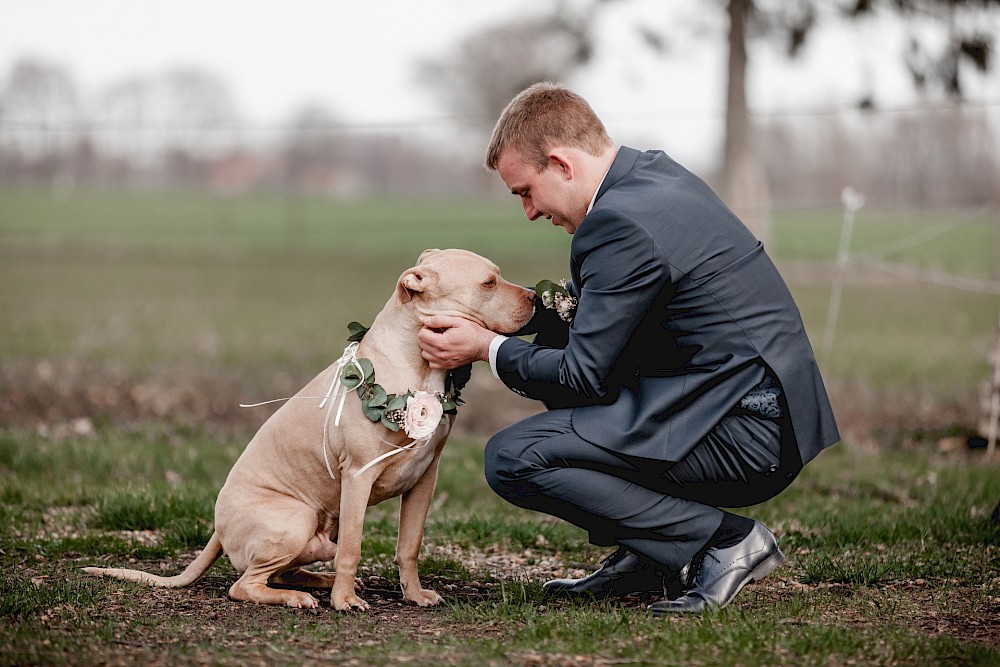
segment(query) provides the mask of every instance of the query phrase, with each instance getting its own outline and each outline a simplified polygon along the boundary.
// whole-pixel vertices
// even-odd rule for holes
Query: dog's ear
[[[440,252],[440,250],[435,248],[427,249],[422,252],[418,258],[417,263],[418,265],[422,263],[431,255],[435,253]]]
[[[425,267],[413,267],[402,274],[399,279],[395,294],[397,304],[404,304],[408,302],[412,299],[414,294],[423,292],[429,286],[437,282],[438,274],[434,271]]]

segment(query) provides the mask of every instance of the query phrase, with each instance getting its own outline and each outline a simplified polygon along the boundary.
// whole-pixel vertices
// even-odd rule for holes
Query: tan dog
[[[331,588],[331,605],[338,610],[367,609],[369,605],[357,595],[355,585],[366,507],[402,494],[396,557],[404,599],[425,607],[440,602],[439,594],[421,587],[416,564],[425,521],[436,482],[440,455],[454,418],[446,415],[428,440],[386,456],[411,442],[402,429],[397,433],[365,417],[358,393],[349,390],[336,425],[329,406],[318,410],[319,399],[328,394],[343,366],[333,364],[266,420],[231,470],[215,505],[215,532],[202,553],[178,576],[162,577],[134,570],[85,568],[86,572],[177,588],[193,583],[224,553],[242,575],[228,591],[233,599],[308,608],[318,607],[317,599],[303,591],[272,588],[270,584]],[[423,317],[440,314],[462,316],[496,332],[516,332],[532,316],[534,292],[504,281],[493,263],[469,251],[454,250],[425,250],[414,267],[401,274],[395,292],[360,343],[356,357],[371,359],[379,383],[390,393],[404,394],[409,390],[444,391],[445,371],[430,369],[416,341]],[[335,559],[335,574],[305,571],[302,565]],[[340,402],[341,390],[327,400]]]

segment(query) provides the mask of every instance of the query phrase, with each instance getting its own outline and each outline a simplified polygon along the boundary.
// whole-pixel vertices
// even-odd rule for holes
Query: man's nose
[[[538,218],[542,213],[533,207],[532,203],[526,199],[522,201],[525,214],[528,219],[533,221]]]

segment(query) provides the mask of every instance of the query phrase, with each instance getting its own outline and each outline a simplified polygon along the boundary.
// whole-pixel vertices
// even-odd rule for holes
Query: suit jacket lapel
[[[595,201],[595,207],[604,193],[612,187],[632,170],[641,154],[638,150],[621,145],[598,191]],[[582,288],[578,265],[571,251],[571,277],[573,284],[573,290],[576,295],[580,294]]]
[[[598,192],[595,203],[600,200],[601,196],[629,172],[632,170],[640,155],[640,151],[625,146],[621,146],[618,151],[614,160]]]

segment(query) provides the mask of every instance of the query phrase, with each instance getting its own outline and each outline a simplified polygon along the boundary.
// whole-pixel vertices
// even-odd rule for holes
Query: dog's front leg
[[[413,487],[402,495],[397,546],[395,561],[399,569],[401,586],[404,599],[422,606],[428,606],[438,604],[442,599],[435,591],[422,588],[419,580],[417,564],[427,514],[436,484],[440,455],[440,449],[431,464]]]
[[[355,580],[360,558],[362,536],[365,513],[370,496],[373,479],[368,475],[357,477],[342,470],[339,528],[335,561],[336,578],[331,593],[331,604],[336,610],[345,611],[354,608],[361,610],[369,609],[368,603],[356,595]]]

